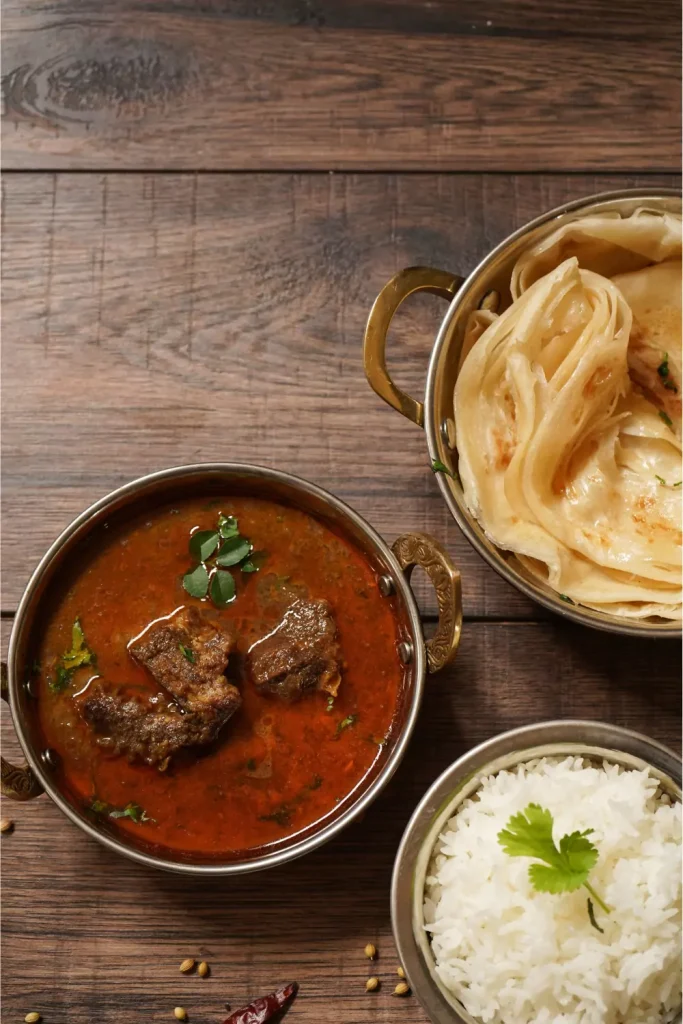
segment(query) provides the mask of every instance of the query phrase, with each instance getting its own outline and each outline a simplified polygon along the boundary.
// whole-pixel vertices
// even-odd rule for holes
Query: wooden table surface
[[[512,229],[558,203],[609,188],[679,184],[679,12],[671,0],[477,0],[260,0],[51,0],[5,0],[3,25],[4,116],[3,247],[3,648],[27,577],[49,542],[84,506],[126,480],[164,466],[202,460],[252,461],[302,474],[350,501],[390,541],[406,528],[428,531],[444,541],[462,569],[466,622],[457,663],[430,682],[417,731],[398,774],[364,819],[318,852],[287,867],[236,881],[195,882],[146,870],[107,853],[68,822],[48,799],[2,806],[17,828],[3,838],[3,1023],[38,1009],[46,1024],[103,1024],[171,1020],[173,1006],[186,1005],[192,1022],[219,1023],[226,999],[234,1006],[293,977],[302,983],[291,1024],[425,1024],[416,999],[392,999],[396,961],[390,930],[388,891],[393,855],[412,808],[435,776],[468,747],[510,727],[559,716],[607,719],[678,747],[681,727],[680,646],[618,638],[565,624],[534,606],[497,577],[466,544],[440,498],[421,433],[382,404],[365,383],[360,360],[364,320],[378,288],[402,266],[423,262],[463,273]],[[433,298],[401,311],[392,334],[391,364],[397,380],[419,394],[441,305]],[[377,944],[382,991],[365,995],[367,941]],[[182,977],[177,966],[185,956],[205,957],[213,966],[211,978]],[[2,720],[5,754],[19,757],[6,708]],[[434,618],[433,596],[419,587],[426,622]]]

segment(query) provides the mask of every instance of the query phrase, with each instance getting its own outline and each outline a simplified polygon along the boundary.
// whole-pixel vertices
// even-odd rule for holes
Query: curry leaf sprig
[[[63,653],[55,669],[54,677],[47,682],[51,692],[62,692],[68,687],[77,668],[88,665],[94,665],[96,660],[94,655],[87,645],[82,627],[79,618],[75,618],[72,628],[72,636],[71,649]]]
[[[498,841],[508,855],[532,857],[541,862],[532,864],[529,868],[529,879],[535,891],[553,893],[572,892],[583,886],[592,898],[588,898],[588,911],[590,922],[597,930],[602,931],[595,920],[592,900],[608,915],[612,910],[595,891],[588,881],[588,876],[598,859],[598,850],[588,838],[594,830],[577,831],[563,836],[557,847],[553,838],[553,818],[551,812],[537,804],[531,802],[524,811],[512,816],[504,829],[498,833]]]
[[[182,581],[183,587],[191,596],[203,599],[209,594],[213,603],[219,607],[224,607],[235,599],[235,580],[228,567],[237,565],[243,573],[258,572],[266,552],[254,552],[252,543],[240,534],[237,519],[232,516],[226,516],[220,513],[216,529],[197,531],[190,536],[189,550],[197,564],[184,575]]]

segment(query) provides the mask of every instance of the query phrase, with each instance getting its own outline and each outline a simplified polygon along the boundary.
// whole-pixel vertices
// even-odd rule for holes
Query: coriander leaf
[[[537,804],[531,803],[524,811],[512,816],[508,822],[507,827],[498,834],[498,841],[508,855],[534,857],[556,865],[560,856],[552,838],[553,820],[551,813]]]
[[[102,801],[98,799],[93,799],[90,805],[89,809],[95,813],[101,814],[106,813],[108,805]]]
[[[219,607],[229,604],[235,597],[235,584],[233,576],[229,571],[217,570],[213,575],[211,580],[210,593],[212,601]]]
[[[682,483],[683,485],[683,480],[675,483],[672,486],[675,488],[681,487]]]
[[[661,363],[657,368],[657,372],[661,379],[665,379],[669,376],[668,357],[668,353],[664,353],[664,357]]]
[[[655,477],[658,482],[662,485],[666,486],[666,481],[660,476],[656,474],[655,473]]]
[[[143,808],[139,805],[135,803],[129,803],[123,810],[110,810],[108,816],[113,819],[129,818],[136,823],[141,823],[155,820],[147,815]]]
[[[531,884],[537,891],[551,893],[570,892],[584,886],[605,912],[609,913],[610,909],[588,883],[588,874],[598,860],[598,850],[587,837],[593,833],[592,828],[581,832],[576,831],[562,837],[558,849],[552,837],[553,821],[551,813],[537,804],[529,804],[525,810],[511,817],[506,828],[498,832],[498,842],[510,856],[529,856],[541,861],[530,866],[528,873]]]
[[[664,410],[659,410],[659,416],[668,427],[672,428],[673,426],[672,421],[668,415]]]
[[[189,550],[191,555],[199,562],[204,562],[213,554],[219,543],[220,538],[218,532],[213,530],[209,531],[198,531],[192,534],[189,544]]]
[[[559,599],[567,603],[573,604],[575,603],[568,595],[564,594],[559,594]]]
[[[434,473],[442,473],[452,478],[452,479],[456,479],[455,474],[440,460],[436,459],[431,462],[431,468]]]
[[[204,565],[201,563],[185,575],[182,580],[182,584],[185,590],[192,596],[198,598],[202,598],[206,597],[209,586],[209,575]]]
[[[335,698],[333,695],[330,695],[327,700],[326,709],[327,712],[331,712],[334,708]]]
[[[238,523],[236,518],[232,516],[227,517],[220,513],[218,520],[218,528],[221,539],[227,539],[238,535]]]
[[[79,667],[94,663],[95,659],[93,654],[87,647],[83,630],[79,618],[75,618],[72,628],[72,645],[70,650],[64,653],[55,669],[55,676],[47,682],[51,692],[63,692],[70,684],[74,672]]]
[[[249,555],[252,549],[252,545],[247,539],[240,536],[235,536],[225,541],[221,546],[216,557],[216,564],[224,567],[235,565],[241,561]]]
[[[358,715],[353,714],[346,717],[339,722],[337,726],[336,733],[337,737],[346,729],[356,724],[358,720]]]
[[[188,662],[195,663],[196,657],[195,652],[190,648],[179,642],[178,646],[181,652]]]
[[[598,925],[595,916],[593,903],[589,896],[587,900],[587,905],[588,913],[591,925],[597,930],[604,935],[604,929]]]

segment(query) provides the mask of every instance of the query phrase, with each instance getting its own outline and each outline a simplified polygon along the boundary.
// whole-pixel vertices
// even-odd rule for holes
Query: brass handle
[[[374,391],[390,405],[420,427],[424,425],[424,408],[422,404],[405,393],[393,382],[387,370],[385,352],[387,335],[392,318],[402,302],[413,293],[423,291],[438,295],[450,302],[463,282],[463,278],[444,271],[427,267],[416,266],[402,270],[387,283],[376,298],[368,318],[364,339],[364,368],[367,379]]]
[[[441,544],[429,536],[421,533],[413,533],[400,536],[392,546],[392,550],[409,581],[414,566],[420,566],[426,571],[435,588],[439,612],[438,628],[434,636],[426,642],[428,669],[432,674],[453,661],[456,655],[462,630],[462,605],[460,573]]]
[[[43,788],[28,763],[20,767],[16,767],[9,763],[5,758],[1,756],[0,761],[1,772],[0,791],[3,796],[19,801],[27,801],[43,794]],[[3,662],[0,667],[0,696],[8,703],[8,678],[7,665]]]

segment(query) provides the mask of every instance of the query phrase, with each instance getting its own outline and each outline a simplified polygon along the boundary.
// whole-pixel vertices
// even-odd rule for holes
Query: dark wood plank
[[[219,1021],[225,998],[237,1007],[247,997],[295,976],[303,987],[290,1019],[301,1024],[425,1024],[426,1018],[412,997],[398,1006],[390,994],[396,981],[389,915],[389,883],[393,859],[402,831],[417,801],[434,778],[467,748],[507,728],[561,716],[601,719],[637,729],[678,749],[680,739],[680,645],[622,639],[559,624],[471,624],[466,627],[458,660],[451,670],[430,679],[417,731],[396,777],[364,818],[327,847],[287,867],[233,881],[196,882],[144,870],[107,853],[73,827],[45,797],[27,806],[3,801],[2,813],[16,820],[15,834],[2,837],[4,1020],[21,1020],[29,1008],[41,1011],[46,1024],[116,1024],[123,1020],[171,1020],[174,1005],[185,1005],[194,1021]],[[187,955],[204,957],[212,964],[212,978],[181,977],[177,966]],[[382,976],[383,990],[367,997],[363,985],[370,971]],[[372,969],[362,953],[367,941],[377,944],[381,958]],[[4,753],[14,753],[11,728],[4,715]]]
[[[9,175],[4,182],[3,283],[3,610],[14,610],[29,572],[53,538],[79,511],[117,485],[151,470],[192,461],[252,461],[291,470],[339,493],[391,540],[406,529],[425,530],[445,540],[463,570],[466,614],[478,616],[529,617],[539,612],[493,573],[470,548],[447,512],[429,468],[424,436],[373,395],[362,374],[361,343],[365,319],[377,290],[402,266],[421,262],[465,272],[511,229],[563,200],[622,185],[672,183],[671,177],[520,176],[164,175]],[[390,359],[397,379],[415,394],[422,389],[429,350],[444,305],[433,298],[398,315]],[[427,590],[425,611],[435,610]]]
[[[423,2],[304,0],[250,4],[242,0],[119,0],[104,6],[92,0],[8,0],[4,7],[3,50],[5,112],[4,164],[16,168],[274,169],[561,170],[678,170],[680,146],[680,9],[669,0],[627,1],[595,0],[507,3],[502,0]]]

